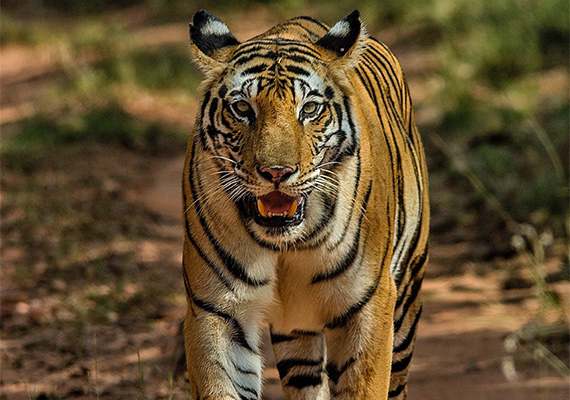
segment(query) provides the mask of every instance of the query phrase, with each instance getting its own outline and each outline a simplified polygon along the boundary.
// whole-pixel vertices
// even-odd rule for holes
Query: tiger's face
[[[327,55],[326,51],[305,40],[277,37],[271,39],[257,38],[234,47],[228,60],[219,66],[206,91],[197,122],[204,149],[212,154],[218,168],[219,183],[235,203],[248,230],[260,240],[275,245],[302,240],[308,229],[326,211],[327,197],[335,196],[338,189],[338,178],[333,170],[347,157],[354,155],[358,142],[358,128],[353,117],[351,104],[342,87],[331,80],[323,57]],[[217,36],[231,34],[225,25],[215,17],[208,15],[202,31],[217,32]],[[200,21],[194,21],[193,27],[200,27]],[[199,35],[195,34],[195,43],[200,41]],[[272,46],[265,45],[270,39]],[[231,43],[236,39],[227,38]]]

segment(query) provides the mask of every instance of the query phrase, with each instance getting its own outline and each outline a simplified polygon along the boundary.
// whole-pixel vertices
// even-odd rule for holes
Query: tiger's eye
[[[302,110],[305,115],[309,115],[315,113],[318,107],[316,102],[308,102],[303,106]]]
[[[248,113],[251,107],[250,106],[247,102],[243,100],[236,101],[238,102],[233,103],[233,108],[240,114],[244,115]]]

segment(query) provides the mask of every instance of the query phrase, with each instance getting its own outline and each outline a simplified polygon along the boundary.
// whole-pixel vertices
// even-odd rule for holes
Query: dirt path
[[[136,190],[126,187],[125,197],[129,204],[139,205],[160,216],[153,219],[152,233],[135,244],[137,258],[132,263],[124,291],[135,299],[140,287],[172,291],[165,305],[147,304],[125,313],[131,320],[103,324],[70,321],[64,304],[49,305],[49,291],[39,288],[19,287],[9,275],[11,261],[23,258],[15,249],[5,249],[3,264],[2,301],[3,318],[0,399],[12,400],[64,398],[141,399],[141,390],[151,399],[187,399],[184,383],[169,381],[179,324],[185,312],[184,293],[180,271],[182,236],[180,181],[183,156],[154,158],[132,153],[124,154],[110,148],[110,155],[103,157],[95,156],[89,168],[113,171],[88,180],[88,185],[121,174],[115,171],[125,170],[121,179],[112,178],[110,187],[123,187],[118,182],[143,182]],[[476,261],[474,243],[446,244],[435,235],[432,240],[431,257],[423,289],[424,311],[419,328],[410,381],[410,400],[533,399],[564,400],[569,398],[569,381],[559,377],[548,367],[529,358],[515,361],[515,373],[509,370],[508,355],[504,343],[505,337],[529,321],[539,308],[530,288],[506,291],[501,288],[512,268],[509,260]],[[37,111],[40,93],[57,77],[57,60],[50,51],[15,47],[2,49],[0,124],[13,124]],[[429,55],[412,50],[398,52],[410,79],[419,122],[428,123],[432,114],[424,73]],[[152,44],[187,41],[187,30],[169,25],[140,30],[138,38]],[[163,106],[158,113],[154,103],[142,101],[131,106],[128,111],[138,115],[159,114],[166,122],[178,118],[191,124],[193,113]],[[98,296],[105,296],[109,286],[93,287],[87,275],[76,279],[48,281],[58,291],[71,294],[91,290]],[[264,400],[283,400],[270,351],[268,351]],[[241,24],[244,30],[235,32],[238,37],[246,38],[274,23],[265,9],[256,20],[255,26]],[[102,268],[122,272],[121,249],[118,245],[118,258],[102,259]],[[23,323],[19,334],[15,316],[24,310],[33,323]],[[140,367],[144,367],[144,386],[140,382]],[[381,35],[386,42],[396,40],[386,33]],[[73,170],[61,170],[62,175],[72,175]],[[264,340],[266,351],[270,348],[266,334]],[[556,291],[569,294],[567,286]],[[232,26],[240,26],[237,15]],[[80,271],[85,262],[73,266]],[[33,267],[45,268],[45,262]],[[143,308],[154,308],[151,314]]]
[[[420,325],[410,379],[410,400],[504,399],[529,400],[540,399],[563,400],[569,397],[569,381],[557,376],[544,365],[527,362],[517,374],[517,380],[508,381],[503,372],[509,355],[505,349],[504,338],[527,321],[536,305],[528,290],[509,293],[502,291],[500,286],[505,277],[505,270],[487,264],[464,260],[469,253],[469,246],[465,244],[446,245],[438,243],[437,238],[432,243],[431,258],[423,288],[424,310]],[[179,182],[184,158],[176,158],[163,163],[160,167],[153,168],[152,185],[143,194],[144,203],[155,211],[172,218],[180,218],[180,193]],[[264,400],[279,400],[284,399],[280,388],[267,334],[264,334],[264,346],[267,359],[265,394]],[[177,233],[182,239],[182,229]]]

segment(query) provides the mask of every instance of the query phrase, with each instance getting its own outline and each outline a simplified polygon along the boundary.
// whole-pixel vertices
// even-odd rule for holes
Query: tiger
[[[305,15],[291,19],[241,43],[219,18],[204,10],[195,13],[189,28],[191,56],[203,75],[198,108],[184,163],[182,196],[184,222],[183,277],[188,304],[183,329],[190,393],[194,400],[256,400],[262,396],[263,366],[260,333],[263,326],[268,327],[281,385],[287,399],[406,399],[410,361],[422,308],[419,293],[428,254],[429,207],[427,173],[423,147],[414,119],[410,93],[399,62],[387,46],[368,35],[356,10],[331,27]]]

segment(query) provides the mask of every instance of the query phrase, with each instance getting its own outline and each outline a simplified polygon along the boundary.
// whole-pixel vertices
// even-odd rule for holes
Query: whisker
[[[218,155],[214,155],[210,157],[224,160],[229,162],[235,165],[236,165],[239,163],[235,161],[226,157],[220,156]]]
[[[314,168],[318,169],[322,169],[324,166],[337,164],[341,164],[340,162],[334,161],[330,161],[332,162],[328,162],[321,164],[318,165]]]

